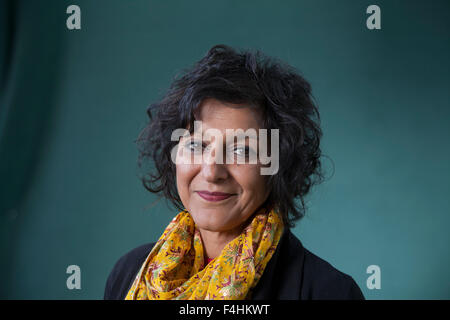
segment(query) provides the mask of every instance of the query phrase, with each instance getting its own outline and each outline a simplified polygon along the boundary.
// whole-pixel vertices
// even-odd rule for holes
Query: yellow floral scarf
[[[284,227],[281,216],[273,210],[265,214],[261,208],[253,217],[251,222],[244,229],[242,233],[226,245],[219,256],[215,258],[205,267],[203,247],[199,231],[190,214],[187,210],[181,211],[169,224],[147,257],[136,277],[125,299],[130,300],[239,300],[250,299],[252,290],[258,282],[266,266],[273,254],[282,235]]]

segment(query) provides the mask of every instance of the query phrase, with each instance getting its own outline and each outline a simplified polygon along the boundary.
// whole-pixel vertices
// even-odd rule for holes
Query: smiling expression
[[[178,144],[192,153],[202,152],[206,160],[198,164],[177,162],[176,167],[176,177],[178,193],[184,206],[191,214],[197,226],[201,229],[219,232],[229,232],[240,229],[253,213],[264,203],[270,192],[266,186],[268,176],[260,174],[261,165],[259,161],[255,164],[238,162],[228,163],[217,163],[213,160],[219,143],[213,138],[203,138],[203,146],[196,143],[193,136],[182,138]],[[213,128],[219,130],[225,138],[227,129],[241,129],[246,130],[252,128],[258,131],[262,126],[262,119],[260,113],[253,108],[225,103],[211,98],[204,100],[199,109],[199,115],[196,120],[202,120],[202,130]],[[235,157],[245,157],[248,149],[243,149],[241,144],[233,144],[225,148],[231,149]],[[246,146],[252,147],[247,138]]]

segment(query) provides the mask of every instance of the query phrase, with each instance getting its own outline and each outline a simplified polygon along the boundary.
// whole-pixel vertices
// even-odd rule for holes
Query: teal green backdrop
[[[212,45],[223,43],[239,48],[259,49],[298,68],[311,83],[322,116],[324,164],[329,173],[327,181],[313,190],[309,198],[307,215],[293,230],[307,248],[356,280],[368,299],[450,299],[449,215],[450,111],[450,3],[446,1],[274,1],[59,1],[1,0],[0,5],[0,187],[1,274],[0,299],[101,299],[107,275],[119,257],[140,244],[156,241],[177,211],[145,190],[138,179],[136,137],[147,121],[146,106],[161,97],[175,75],[202,57]],[[366,8],[375,3],[381,8],[381,30],[368,30]],[[68,30],[66,7],[77,4],[81,10],[81,30]],[[69,290],[66,285],[68,265],[78,265],[81,269],[81,289]],[[381,289],[368,289],[366,268],[377,264],[381,270]]]

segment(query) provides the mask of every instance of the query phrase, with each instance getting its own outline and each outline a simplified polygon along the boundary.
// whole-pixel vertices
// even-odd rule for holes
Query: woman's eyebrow
[[[257,134],[256,136],[250,135],[240,135],[232,134],[234,135],[228,134],[230,135],[223,134],[222,137],[222,142],[223,140],[225,144],[228,142],[228,144],[238,143],[245,139],[245,143],[249,140],[253,140],[257,142],[259,141],[259,138]],[[209,144],[211,139],[209,139],[205,138],[204,134],[206,130],[204,130],[203,129],[201,137],[199,134],[195,134],[195,132],[190,133],[187,137],[188,139],[197,138],[202,140],[202,142],[207,142],[205,143]],[[216,136],[211,136],[214,137]]]

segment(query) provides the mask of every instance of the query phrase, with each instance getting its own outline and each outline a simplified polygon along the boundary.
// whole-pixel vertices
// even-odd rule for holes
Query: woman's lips
[[[224,200],[234,195],[234,194],[225,193],[217,192],[199,191],[197,191],[198,195],[204,199],[208,201],[212,201],[215,202]]]

